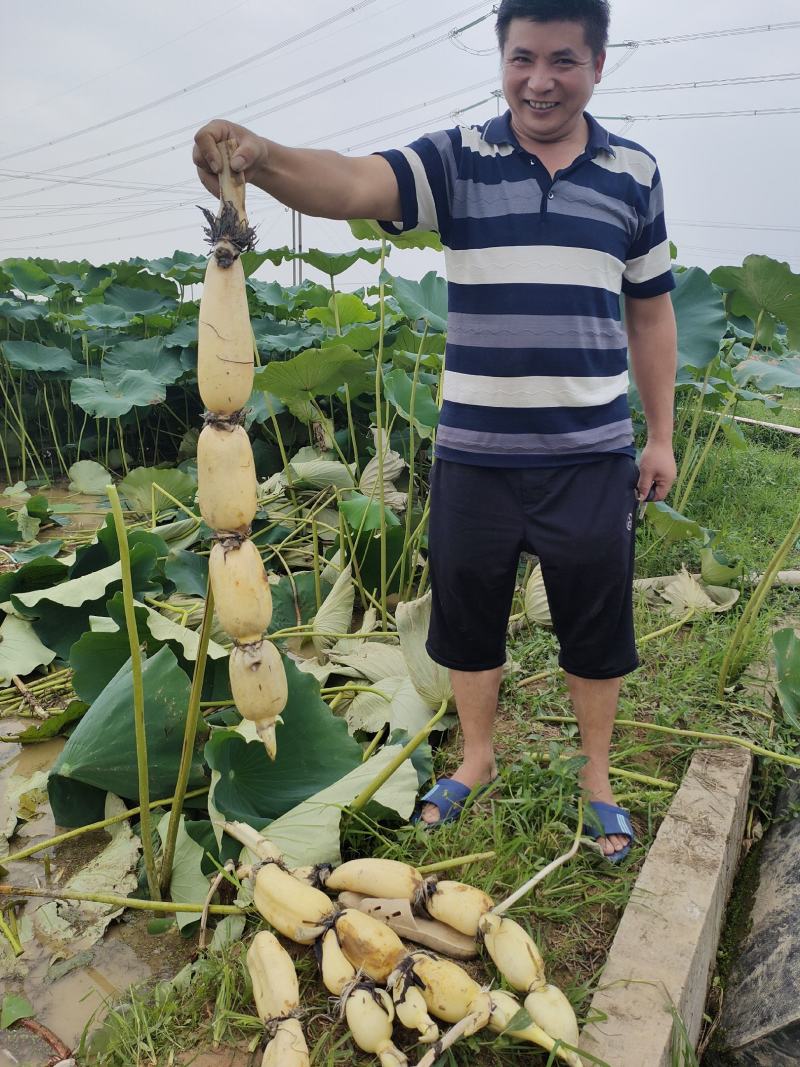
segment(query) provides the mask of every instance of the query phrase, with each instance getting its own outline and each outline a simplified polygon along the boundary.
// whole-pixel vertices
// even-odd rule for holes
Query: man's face
[[[540,23],[521,18],[511,20],[502,56],[503,72],[503,91],[512,113],[512,127],[523,147],[566,141],[583,133],[583,112],[602,74],[605,52],[595,58],[586,42],[583,24],[571,21],[559,21]]]

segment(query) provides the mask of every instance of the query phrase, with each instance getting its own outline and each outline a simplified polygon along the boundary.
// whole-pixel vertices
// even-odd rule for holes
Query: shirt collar
[[[503,144],[510,144],[517,148],[521,148],[511,126],[511,111],[507,110],[504,114],[491,119],[484,125],[482,136],[487,143],[496,145]],[[589,127],[588,151],[593,157],[599,151],[603,151],[614,157],[616,153],[610,142],[609,131],[604,128],[587,112],[583,112]]]

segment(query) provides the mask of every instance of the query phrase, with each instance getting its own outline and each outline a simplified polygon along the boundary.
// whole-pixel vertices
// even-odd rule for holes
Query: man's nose
[[[528,78],[528,84],[529,88],[532,93],[546,93],[550,91],[554,88],[554,81],[549,71],[540,67],[536,67],[530,72]]]

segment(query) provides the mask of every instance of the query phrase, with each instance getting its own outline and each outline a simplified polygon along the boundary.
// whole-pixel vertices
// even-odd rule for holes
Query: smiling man
[[[502,0],[496,20],[508,112],[483,124],[428,134],[407,147],[361,158],[281,146],[219,119],[197,132],[194,158],[203,184],[217,193],[218,142],[232,136],[240,143],[235,169],[286,204],[307,213],[333,218],[378,218],[389,234],[434,228],[445,246],[449,299],[448,336],[441,419],[432,474],[429,545],[433,607],[427,648],[433,659],[450,669],[465,747],[460,767],[426,794],[420,818],[428,827],[458,817],[468,796],[497,776],[492,737],[505,653],[505,638],[520,554],[528,550],[539,558],[586,760],[582,773],[590,832],[614,863],[628,854],[634,832],[627,812],[616,805],[608,780],[609,748],[622,677],[638,666],[631,613],[636,500],[665,498],[676,476],[671,436],[677,335],[669,292],[674,287],[657,164],[646,150],[605,130],[585,110],[602,73],[610,18],[608,0]],[[628,353],[644,407],[649,435],[637,469],[628,401]]]

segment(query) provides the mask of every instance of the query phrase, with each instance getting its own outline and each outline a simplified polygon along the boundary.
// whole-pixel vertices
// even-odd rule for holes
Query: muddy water
[[[148,914],[128,912],[112,927],[77,968],[53,981],[48,972],[53,964],[60,962],[44,944],[28,942],[22,959],[28,973],[6,982],[2,992],[22,993],[34,1007],[36,1020],[49,1028],[70,1048],[75,1046],[90,1019],[100,1019],[104,1002],[124,992],[131,984],[151,978],[172,977],[192,955],[196,943],[182,938],[175,927],[155,937],[147,932]],[[21,886],[43,886],[61,884],[110,841],[108,835],[99,830],[50,849],[50,876],[48,880],[42,853],[11,865],[8,874],[0,878],[4,883]],[[2,807],[6,784],[13,775],[28,775],[51,766],[64,744],[63,738],[37,745],[22,746],[5,743],[0,746],[0,803]],[[10,1031],[0,1032],[0,1067],[40,1067],[49,1060],[52,1050],[18,1026]],[[20,826],[10,847],[16,852],[59,833],[46,804],[42,816]],[[31,900],[17,911],[18,922],[43,904],[44,900]]]

